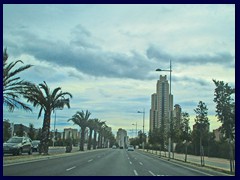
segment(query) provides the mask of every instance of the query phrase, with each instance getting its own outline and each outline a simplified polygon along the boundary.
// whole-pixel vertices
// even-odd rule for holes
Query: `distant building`
[[[64,129],[64,130],[61,138],[64,139],[72,138],[73,139],[79,139],[79,134],[77,129],[67,128]]]
[[[127,148],[128,142],[127,131],[121,128],[119,128],[117,132],[117,135],[116,140],[119,146],[120,147]]]
[[[160,75],[160,79],[157,82],[156,89],[156,93],[152,94],[151,99],[150,119],[150,131],[153,131],[153,129],[162,127],[167,128],[168,123],[169,119],[169,110],[170,110],[172,114],[173,108],[173,95],[170,95],[169,83],[168,82],[166,74],[165,76]]]
[[[173,115],[173,119],[175,122],[173,123],[177,126],[174,127],[179,128],[180,128],[181,121],[182,117],[181,118],[182,113],[181,106],[179,104],[175,104],[174,106]]]
[[[217,129],[213,130],[213,133],[215,137],[215,141],[220,141],[223,137],[223,133],[221,133],[221,127],[220,127]]]

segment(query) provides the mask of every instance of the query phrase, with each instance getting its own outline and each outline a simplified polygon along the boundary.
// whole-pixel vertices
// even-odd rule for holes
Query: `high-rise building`
[[[121,128],[119,128],[117,132],[117,135],[116,140],[120,148],[121,147],[126,148],[127,147],[128,139],[127,135],[127,131]]]
[[[156,89],[156,93],[152,94],[151,100],[150,119],[150,131],[154,130],[153,129],[162,127],[166,128],[168,127],[169,115],[169,104],[171,113],[173,110],[173,95],[170,95],[169,86],[168,79],[167,81],[167,77],[165,74],[164,76],[160,75],[160,79],[157,82]]]
[[[173,119],[175,122],[174,123],[176,126],[176,128],[180,128],[181,121],[181,117],[182,113],[181,106],[179,104],[175,104],[174,106],[173,115]]]

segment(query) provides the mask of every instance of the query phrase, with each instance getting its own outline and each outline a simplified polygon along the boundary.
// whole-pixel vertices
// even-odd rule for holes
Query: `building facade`
[[[179,104],[175,104],[174,106],[173,115],[173,120],[175,125],[176,126],[174,127],[179,129],[180,127],[182,116],[182,110],[180,105]]]
[[[117,132],[117,135],[116,140],[119,146],[120,147],[127,148],[128,142],[127,131],[121,128],[119,128]]]
[[[168,127],[169,115],[169,109],[172,114],[173,108],[173,95],[170,95],[169,83],[168,82],[167,77],[165,74],[164,76],[160,75],[160,77],[158,81],[157,82],[156,89],[156,93],[152,94],[151,99],[150,119],[150,131],[154,130],[153,129],[162,127],[166,128]]]

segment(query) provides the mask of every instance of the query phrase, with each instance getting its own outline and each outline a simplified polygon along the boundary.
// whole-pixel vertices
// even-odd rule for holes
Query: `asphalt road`
[[[200,168],[192,167],[158,158],[158,157],[153,155],[142,152],[137,150],[133,151],[127,151],[123,149],[101,149],[103,150],[89,151],[78,153],[74,153],[69,156],[65,156],[28,162],[3,165],[3,175],[6,176],[201,176],[224,175],[218,173],[214,171],[206,170]]]

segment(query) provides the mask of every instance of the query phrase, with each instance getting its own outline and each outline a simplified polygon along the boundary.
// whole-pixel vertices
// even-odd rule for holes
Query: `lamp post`
[[[171,74],[172,70],[171,59],[170,61],[170,68],[169,70],[157,69],[155,70],[158,71],[166,71],[170,72],[170,89],[169,104],[169,115],[168,130],[168,136],[169,134],[168,141],[168,160],[170,160],[171,143],[170,129],[171,115],[171,102],[170,104],[171,96]]]
[[[144,111],[137,111],[137,113],[142,113],[143,115],[143,150],[144,148],[144,128],[145,114],[145,109],[142,110]]]
[[[64,108],[62,107],[58,108],[55,108],[54,111],[55,115],[54,126],[54,135],[53,142],[53,146],[54,148],[55,137],[55,133],[56,119],[56,110],[61,110]],[[69,103],[69,99],[62,99],[58,101],[60,102],[58,103]]]

